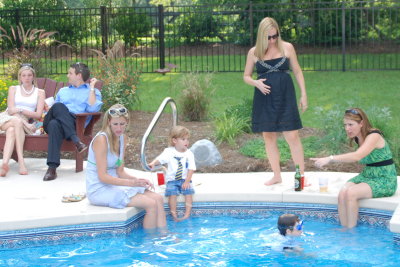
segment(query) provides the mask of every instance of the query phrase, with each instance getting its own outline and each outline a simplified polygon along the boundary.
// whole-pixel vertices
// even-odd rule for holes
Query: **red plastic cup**
[[[164,185],[165,183],[164,173],[162,172],[157,172],[157,178],[159,187],[160,185]]]

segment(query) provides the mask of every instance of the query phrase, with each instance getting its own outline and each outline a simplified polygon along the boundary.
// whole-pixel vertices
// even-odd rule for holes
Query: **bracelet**
[[[23,111],[24,110],[20,108],[19,111],[19,112],[21,115]]]
[[[95,88],[90,88],[90,91],[95,91]]]
[[[330,155],[330,157],[329,155],[330,161],[334,161],[334,159],[333,155]]]

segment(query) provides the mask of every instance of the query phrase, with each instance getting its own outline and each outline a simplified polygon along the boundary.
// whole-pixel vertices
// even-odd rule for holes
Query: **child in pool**
[[[299,217],[297,215],[291,214],[284,214],[279,217],[278,222],[278,229],[280,233],[281,236],[285,239],[283,243],[282,244],[282,250],[285,251],[301,251],[304,250],[300,247],[299,247],[294,237],[301,236],[302,232],[303,225],[303,221],[300,221]]]
[[[188,129],[182,126],[174,126],[170,133],[169,140],[170,147],[167,148],[153,161],[148,165],[152,168],[157,165],[163,164],[167,164],[168,166],[166,177],[167,184],[166,185],[165,195],[168,199],[171,215],[175,221],[181,221],[189,218],[191,212],[193,199],[192,197],[194,191],[191,180],[193,174],[196,169],[194,155],[188,148],[189,144],[189,139],[190,133]],[[177,204],[177,196],[182,193],[185,197],[185,206],[186,208],[184,216],[178,219],[176,210]]]

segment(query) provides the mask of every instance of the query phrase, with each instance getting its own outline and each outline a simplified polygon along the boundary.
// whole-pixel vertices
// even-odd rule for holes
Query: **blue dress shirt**
[[[77,87],[70,85],[71,86],[61,88],[56,95],[55,102],[59,102],[64,104],[68,109],[71,113],[75,114],[82,113],[87,113],[96,112],[100,111],[102,104],[100,91],[97,89],[95,89],[96,100],[94,104],[90,105],[88,101],[89,99],[90,88],[89,84],[85,83]],[[92,117],[90,116],[85,123],[85,128]]]

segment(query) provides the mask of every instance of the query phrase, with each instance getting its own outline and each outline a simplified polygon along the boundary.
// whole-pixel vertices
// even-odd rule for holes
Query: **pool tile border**
[[[144,211],[142,211],[123,222],[96,223],[29,229],[0,232],[0,249],[13,249],[27,247],[50,245],[73,242],[84,240],[91,240],[95,238],[106,238],[128,234],[135,229],[141,228],[144,215]],[[325,221],[338,222],[337,205],[319,204],[291,203],[273,202],[197,202],[193,204],[192,216],[217,215],[247,215],[263,214],[268,215],[272,211],[283,211],[286,213],[294,213],[302,216]],[[392,211],[360,208],[360,223],[375,227],[382,227],[389,228],[389,223],[393,213]],[[183,216],[184,208],[184,203],[178,203],[178,214]],[[400,244],[400,234],[394,234],[394,241]]]

